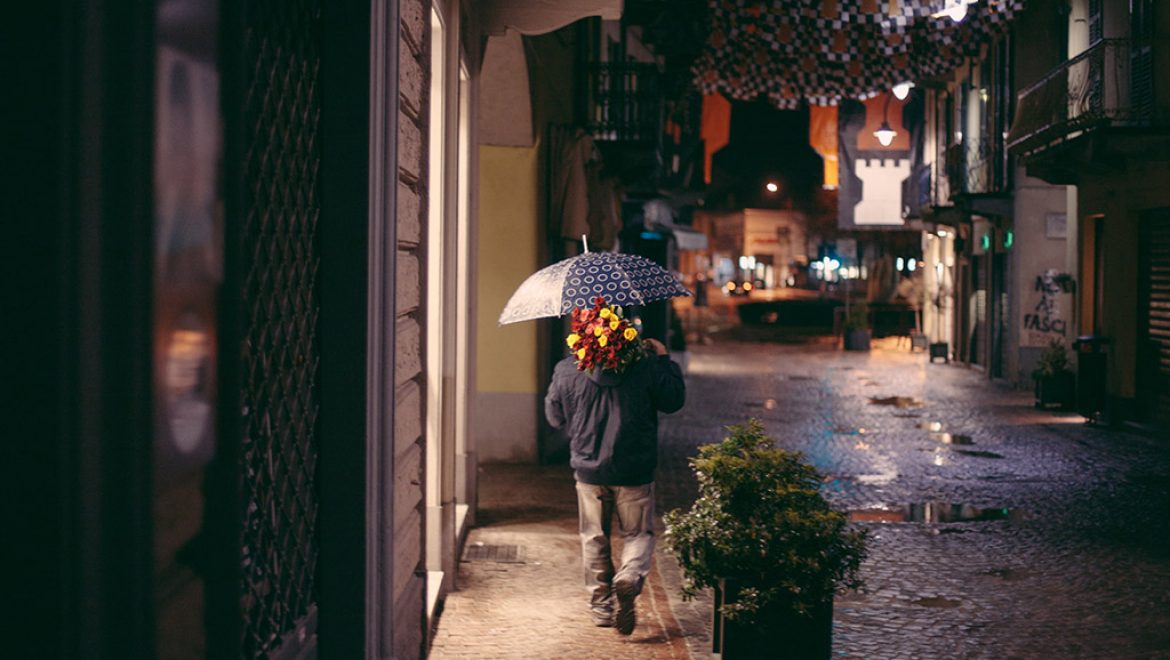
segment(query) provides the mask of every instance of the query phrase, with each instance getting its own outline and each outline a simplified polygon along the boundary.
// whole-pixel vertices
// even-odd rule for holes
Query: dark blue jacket
[[[679,366],[665,356],[649,356],[631,364],[623,374],[578,371],[574,358],[568,356],[556,365],[545,403],[545,413],[550,425],[565,432],[571,448],[571,462],[577,481],[598,485],[640,485],[652,482],[657,462],[658,412],[675,413],[685,402],[685,386]]]

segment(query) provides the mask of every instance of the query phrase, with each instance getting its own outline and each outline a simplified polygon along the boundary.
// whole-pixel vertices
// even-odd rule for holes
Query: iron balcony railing
[[[1015,118],[1007,139],[1008,148],[1017,155],[1028,155],[1102,126],[1148,126],[1153,118],[1153,94],[1152,55],[1149,45],[1128,39],[1100,39],[1084,52],[1062,64],[1042,78],[1019,93]]]
[[[601,62],[589,64],[587,68],[588,77],[585,94],[585,115],[587,128],[595,139],[611,141],[656,142],[661,134],[663,99],[660,74],[656,64],[629,62],[621,63]]]
[[[1007,181],[1005,152],[1003,143],[988,137],[976,137],[965,137],[963,142],[951,145],[946,151],[946,172],[949,195],[994,193],[1004,191]]]

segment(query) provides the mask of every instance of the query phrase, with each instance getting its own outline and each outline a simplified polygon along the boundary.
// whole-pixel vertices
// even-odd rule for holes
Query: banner
[[[922,157],[924,105],[920,95],[913,94],[902,102],[886,92],[863,102],[849,101],[840,104],[838,116],[838,162],[839,166],[838,227],[846,230],[903,228],[908,211],[903,199],[903,190]],[[888,145],[883,145],[874,134],[884,127],[889,127],[894,133]]]

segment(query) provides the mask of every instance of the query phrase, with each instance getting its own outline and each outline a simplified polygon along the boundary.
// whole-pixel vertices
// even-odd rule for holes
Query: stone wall
[[[425,636],[425,584],[422,577],[423,537],[423,412],[421,388],[422,374],[422,328],[420,258],[426,183],[423,137],[425,133],[429,57],[426,52],[429,4],[424,0],[400,0],[401,36],[399,52],[398,187],[396,219],[398,247],[395,280],[397,315],[395,333],[395,415],[394,444],[395,560],[393,568],[394,602],[394,657],[419,657]]]

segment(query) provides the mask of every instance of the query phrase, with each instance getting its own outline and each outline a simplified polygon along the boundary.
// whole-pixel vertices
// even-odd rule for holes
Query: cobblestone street
[[[871,555],[864,567],[865,589],[836,598],[833,655],[844,658],[1170,658],[1170,442],[1082,425],[1080,416],[1034,410],[1030,394],[989,383],[981,372],[935,363],[889,342],[868,353],[845,353],[823,344],[791,345],[725,342],[691,349],[687,406],[679,413],[663,417],[658,489],[660,513],[690,503],[696,488],[686,462],[699,445],[722,438],[724,426],[757,417],[781,446],[802,451],[826,476],[826,495],[872,531]],[[431,657],[685,657],[704,657],[710,603],[679,601],[677,570],[661,550],[648,594],[639,599],[640,622],[634,636],[623,640],[584,621],[570,477],[564,468],[539,468],[547,488],[527,477],[525,483],[484,483],[525,477],[512,468],[489,467],[483,477],[485,519],[468,542],[528,544],[528,565],[461,563],[459,590],[449,595]],[[526,512],[493,508],[493,492],[536,503]],[[541,544],[559,545],[557,566],[532,565]],[[530,498],[564,489],[564,502],[554,505]]]
[[[827,493],[838,507],[888,519],[882,509],[931,503],[936,517],[944,505],[968,505],[965,515],[994,519],[965,522],[868,522],[875,536],[864,572],[865,590],[836,599],[834,655],[853,658],[1170,658],[1170,442],[1083,426],[1081,416],[1035,411],[1031,395],[990,384],[981,373],[937,363],[889,344],[868,354],[846,353],[818,345],[726,344],[697,348],[691,356],[687,407],[664,420],[659,492],[664,509],[686,505],[695,494],[685,463],[697,445],[723,437],[721,427],[757,416],[781,446],[802,451],[828,477]]]

